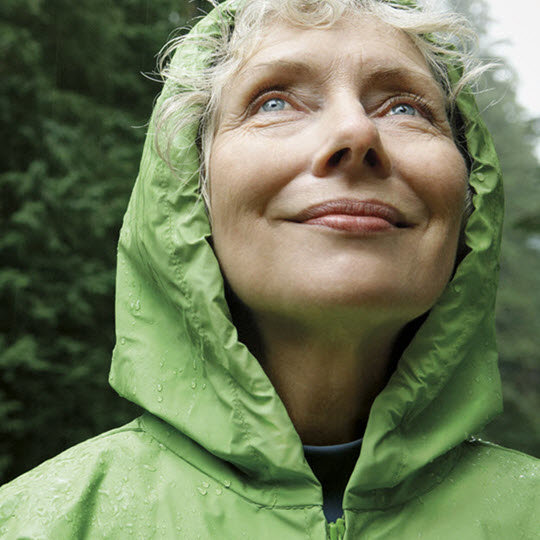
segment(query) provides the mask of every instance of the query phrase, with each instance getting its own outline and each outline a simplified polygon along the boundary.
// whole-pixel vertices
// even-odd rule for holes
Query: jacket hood
[[[113,355],[110,382],[118,393],[165,422],[176,435],[189,438],[211,454],[241,470],[251,482],[297,486],[296,493],[310,493],[319,486],[304,458],[301,442],[278,395],[256,359],[239,340],[225,299],[223,277],[209,241],[210,227],[198,187],[197,126],[183,130],[174,160],[180,179],[156,153],[152,128],[146,140],[140,170],[123,223],[118,250],[116,313],[117,342]],[[474,192],[474,210],[464,231],[469,251],[456,270],[455,275],[402,356],[389,382],[373,403],[365,433],[362,450],[345,495],[344,508],[383,502],[389,493],[400,498],[412,478],[416,486],[435,481],[430,469],[432,462],[451,468],[453,449],[481,428],[502,409],[494,328],[494,313],[503,207],[501,175],[494,147],[470,93],[462,92],[457,104],[465,123],[466,140],[472,160],[470,183]],[[221,5],[197,24],[196,32],[219,32],[218,18],[231,13]],[[177,52],[173,62],[204,63],[205,54],[186,46]],[[177,90],[169,81],[165,87],[157,105]]]

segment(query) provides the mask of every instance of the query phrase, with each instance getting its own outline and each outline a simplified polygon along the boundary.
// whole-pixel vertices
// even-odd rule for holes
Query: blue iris
[[[409,115],[413,116],[417,115],[417,109],[413,106],[409,104],[405,103],[400,103],[393,106],[390,111],[390,115]]]
[[[283,111],[286,106],[286,101],[280,98],[272,98],[263,103],[261,107],[262,111],[266,112]]]

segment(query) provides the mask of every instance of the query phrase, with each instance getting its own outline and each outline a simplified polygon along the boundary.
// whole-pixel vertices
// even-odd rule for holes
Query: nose
[[[357,99],[353,100],[343,99],[338,106],[328,108],[324,115],[325,119],[321,126],[322,138],[322,143],[314,154],[312,165],[312,173],[318,177],[324,177],[338,170],[351,174],[352,178],[356,179],[363,174],[367,174],[371,177],[384,178],[390,175],[391,169],[391,160],[382,142],[379,131],[375,123],[366,113],[363,106]]]

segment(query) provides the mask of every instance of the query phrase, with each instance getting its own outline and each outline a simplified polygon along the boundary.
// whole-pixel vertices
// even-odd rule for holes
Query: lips
[[[294,220],[296,222],[311,225],[319,225],[351,232],[373,232],[396,228],[405,228],[410,226],[401,212],[391,205],[375,200],[338,199],[338,200],[328,201],[308,207],[298,214]]]

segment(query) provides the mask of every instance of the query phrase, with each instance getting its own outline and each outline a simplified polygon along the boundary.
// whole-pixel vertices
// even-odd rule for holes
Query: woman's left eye
[[[389,114],[392,115],[406,115],[415,116],[419,114],[418,109],[412,105],[407,103],[400,103],[391,107]]]
[[[265,112],[271,112],[282,111],[287,107],[288,103],[284,99],[280,98],[270,98],[262,104],[259,110]]]

